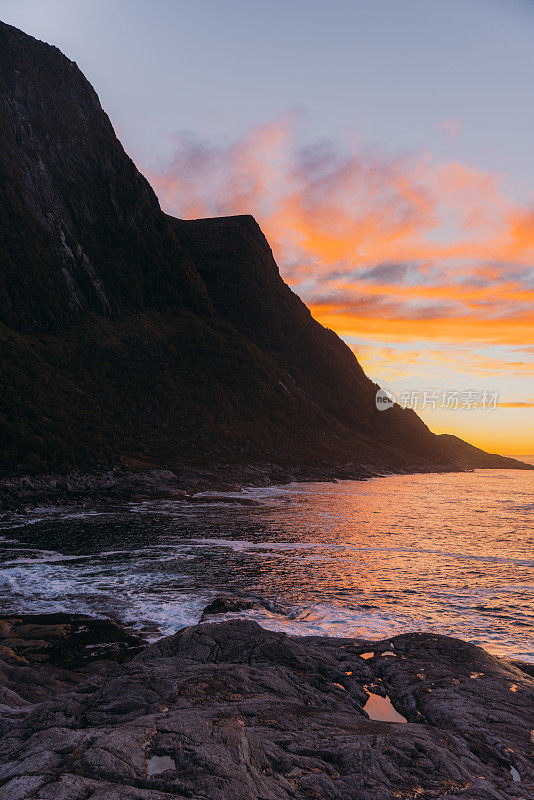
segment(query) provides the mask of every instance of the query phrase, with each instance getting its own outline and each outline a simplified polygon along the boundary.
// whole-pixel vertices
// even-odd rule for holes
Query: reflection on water
[[[150,777],[161,774],[169,770],[176,770],[176,764],[174,759],[166,755],[162,756],[153,756],[147,760],[147,776]]]
[[[0,524],[2,569],[0,577],[0,601],[6,610],[65,610],[110,616],[135,624],[154,637],[198,621],[203,607],[220,591],[250,592],[268,599],[272,605],[242,612],[265,625],[295,633],[382,637],[409,630],[426,630],[455,635],[487,647],[491,652],[534,660],[532,636],[534,473],[510,471],[480,471],[473,473],[395,476],[363,482],[316,483],[244,490],[235,496],[255,501],[251,504],[211,501],[190,503],[159,501],[112,509],[40,510]]]
[[[364,710],[372,720],[402,723],[406,723],[407,719],[397,711],[392,704],[389,696],[382,697],[382,696],[368,692],[369,698],[364,706]]]

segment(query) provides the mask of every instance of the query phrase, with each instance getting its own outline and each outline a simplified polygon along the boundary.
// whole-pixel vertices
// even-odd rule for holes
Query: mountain
[[[485,466],[526,466],[432,434],[414,412],[396,407],[380,413],[375,409],[376,386],[365,375],[352,352],[333,332],[323,328],[282,280],[268,244],[252,216],[186,221],[163,215],[154,192],[123,149],[93,89],[76,66],[57,49],[0,22],[0,455],[3,473],[59,471],[121,463],[134,468],[257,464],[305,470],[347,465],[348,474],[363,465],[376,469],[405,470]]]
[[[0,295],[0,321],[20,331],[41,325],[53,329],[70,322],[84,312],[92,311],[106,316],[136,309],[175,310],[184,306],[200,311],[210,306],[203,285],[189,257],[184,253],[161,211],[153,190],[124,152],[94,91],[76,66],[56,48],[43,44],[7,25],[0,26],[0,203],[2,208]]]

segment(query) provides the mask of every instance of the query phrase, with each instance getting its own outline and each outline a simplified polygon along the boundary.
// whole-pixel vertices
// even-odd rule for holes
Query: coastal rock
[[[231,595],[220,595],[205,607],[202,614],[203,619],[207,616],[238,612],[243,610],[247,610],[255,606],[255,602],[252,598],[247,598]]]
[[[110,620],[95,619],[85,615],[55,613],[0,617],[0,703],[12,709],[31,703],[41,702],[83,681],[88,675],[100,673],[125,660],[130,659],[140,650],[143,641]]]
[[[196,800],[323,800],[386,800],[416,798],[448,800],[515,800],[532,797],[534,770],[529,754],[534,682],[526,673],[474,646],[442,636],[410,634],[372,643],[361,640],[290,636],[263,629],[253,621],[235,621],[189,627],[144,649],[136,657],[30,708],[20,717],[6,716],[0,724],[0,800],[102,800],[192,798]],[[390,698],[394,707],[409,721],[405,724],[372,720],[363,711],[371,687]]]
[[[283,609],[273,602],[260,597],[246,595],[228,594],[222,594],[217,597],[206,606],[202,613],[202,620],[209,616],[231,613],[235,613],[251,609],[267,609],[271,611],[279,611],[283,613]]]

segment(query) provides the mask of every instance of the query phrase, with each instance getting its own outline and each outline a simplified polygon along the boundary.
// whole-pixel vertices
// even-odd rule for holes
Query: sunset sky
[[[442,408],[417,410],[434,431],[457,434],[488,450],[509,453],[534,453],[534,5],[530,0],[343,0],[11,0],[1,0],[0,18],[58,47],[76,62],[96,89],[128,153],[151,182],[164,209],[182,218],[252,212],[268,237],[284,278],[310,306],[315,317],[346,339],[370,377],[396,394],[431,392],[500,392],[498,409]]]

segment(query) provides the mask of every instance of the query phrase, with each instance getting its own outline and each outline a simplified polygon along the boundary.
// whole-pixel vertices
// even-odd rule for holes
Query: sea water
[[[480,470],[470,473],[402,475],[333,483],[300,483],[257,489],[249,488],[214,499],[207,492],[189,501],[155,501],[86,508],[39,508],[0,523],[0,605],[3,613],[68,611],[110,617],[134,626],[151,640],[199,621],[204,607],[221,592],[251,593],[264,599],[265,604],[241,613],[265,626],[295,634],[319,634],[376,639],[408,631],[428,631],[456,636],[480,645],[495,654],[534,662],[533,600],[534,596],[534,471]]]

